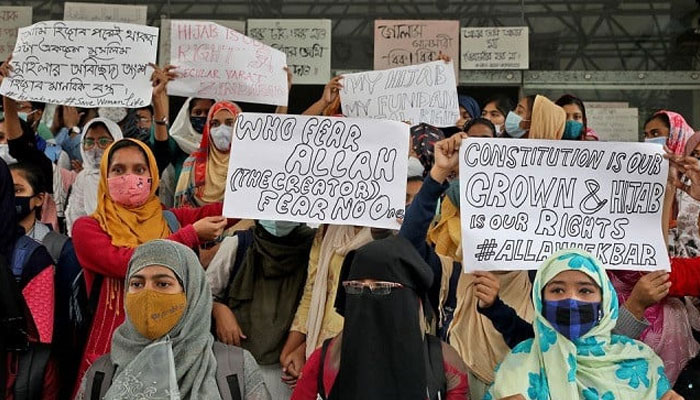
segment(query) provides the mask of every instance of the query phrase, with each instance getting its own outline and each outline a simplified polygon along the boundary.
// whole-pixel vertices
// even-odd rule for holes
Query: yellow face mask
[[[185,310],[187,301],[185,293],[170,294],[162,293],[149,289],[145,289],[135,293],[127,293],[125,300],[126,311],[129,319],[139,333],[150,340],[155,340],[164,336],[172,330],[181,318]]]

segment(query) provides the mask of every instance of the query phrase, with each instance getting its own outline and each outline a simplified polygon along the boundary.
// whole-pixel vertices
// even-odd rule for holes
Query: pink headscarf
[[[666,375],[673,386],[681,371],[691,359],[697,355],[700,347],[693,336],[687,312],[681,300],[674,298],[667,298],[645,309],[644,317],[650,324],[639,339],[649,346],[657,353],[664,363]],[[607,271],[611,281],[617,292],[619,303],[623,304],[629,298],[636,283],[645,273],[636,271],[616,271]]]
[[[656,115],[664,114],[669,118],[670,132],[667,141],[667,147],[675,154],[680,155],[684,155],[685,153],[686,144],[690,138],[695,133],[693,129],[680,114],[670,111],[662,110],[653,115],[658,116]]]

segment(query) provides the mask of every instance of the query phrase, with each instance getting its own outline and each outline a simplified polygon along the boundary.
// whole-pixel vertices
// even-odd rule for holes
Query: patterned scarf
[[[559,251],[546,260],[538,271],[533,287],[532,299],[536,309],[536,316],[534,325],[535,339],[529,339],[516,346],[497,369],[495,380],[484,400],[498,399],[520,393],[527,398],[539,400],[576,398],[589,399],[658,399],[671,389],[661,360],[648,346],[624,336],[610,333],[616,324],[619,310],[617,295],[602,265],[587,252],[572,249]],[[587,274],[602,290],[602,303],[603,317],[596,326],[574,343],[556,331],[543,315],[543,303],[542,292],[547,283],[560,273],[571,269]]]

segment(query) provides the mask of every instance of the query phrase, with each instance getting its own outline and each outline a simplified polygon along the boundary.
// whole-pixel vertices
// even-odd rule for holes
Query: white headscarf
[[[100,167],[99,160],[95,163],[91,163],[85,149],[81,145],[80,149],[83,162],[83,169],[78,175],[74,184],[74,191],[76,186],[80,186],[83,194],[83,209],[86,213],[81,215],[88,215],[95,211],[98,201],[97,194],[100,178]],[[104,124],[115,142],[123,138],[122,132],[118,125],[110,119],[104,118],[94,118],[87,123],[84,127],[81,136],[81,143],[84,139],[86,134],[93,124],[98,123]]]
[[[190,121],[190,112],[189,108],[191,101],[195,98],[191,97],[187,99],[178,113],[169,131],[170,135],[176,142],[183,152],[190,155],[198,149],[201,141],[202,135],[193,128]]]

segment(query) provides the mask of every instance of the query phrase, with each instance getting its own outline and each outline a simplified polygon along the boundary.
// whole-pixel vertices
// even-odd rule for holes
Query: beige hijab
[[[479,379],[489,384],[493,382],[495,366],[501,362],[510,351],[502,336],[487,317],[478,312],[477,308],[478,300],[475,296],[474,283],[474,275],[462,273],[459,278],[456,295],[457,303],[452,322],[448,329],[449,342],[458,352],[471,372]],[[518,315],[531,323],[534,317],[534,310],[530,300],[531,286],[528,276],[527,271],[513,271],[511,272],[495,272],[500,281],[500,288],[499,295],[504,302],[514,308]],[[454,263],[452,258],[440,256],[442,263],[442,273],[443,281],[441,285],[440,304],[444,304]]]
[[[560,107],[544,96],[537,95],[534,102],[532,111],[531,124],[528,139],[540,139],[559,140],[562,138],[566,122],[566,112]]]
[[[348,253],[368,243],[372,240],[370,228],[365,227],[356,232],[355,226],[328,225],[321,245],[319,258],[307,320],[306,357],[309,358],[311,354],[316,349],[321,331],[327,302],[329,269],[333,256],[337,254],[344,257]]]

